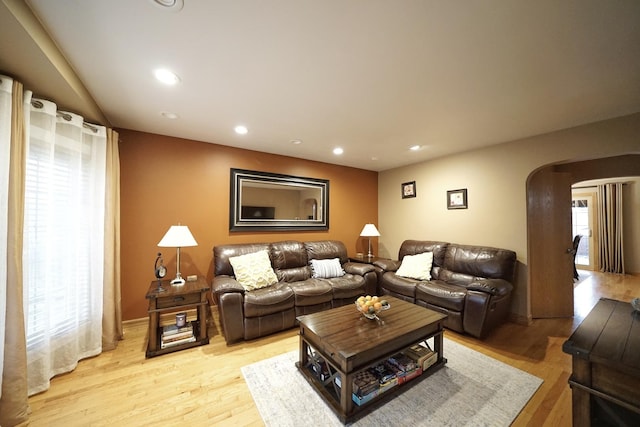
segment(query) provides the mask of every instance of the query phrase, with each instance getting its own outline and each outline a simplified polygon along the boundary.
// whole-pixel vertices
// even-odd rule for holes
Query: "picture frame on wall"
[[[415,180],[410,182],[402,183],[401,186],[401,191],[402,197],[403,199],[416,197],[416,184]]]
[[[447,209],[468,209],[467,194],[467,189],[459,189],[457,190],[451,190],[447,191]]]

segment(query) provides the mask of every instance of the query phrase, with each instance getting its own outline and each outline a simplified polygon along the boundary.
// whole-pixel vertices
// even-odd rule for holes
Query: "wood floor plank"
[[[214,306],[209,324],[211,344],[145,360],[147,319],[125,323],[125,340],[120,342],[117,349],[80,362],[74,371],[52,379],[50,389],[28,399],[33,413],[23,426],[143,426],[147,425],[238,426],[263,426],[262,421],[241,373],[240,367],[299,348],[296,329],[291,330],[253,341],[227,346],[221,334],[217,313]],[[542,378],[544,383],[514,422],[513,426],[563,426],[571,424],[571,392],[567,382],[571,371],[571,357],[562,352],[562,345],[600,297],[629,301],[640,294],[640,276],[607,274],[579,271],[583,279],[575,289],[575,317],[559,319],[535,319],[530,327],[507,322],[483,341],[449,331],[445,332],[446,337],[503,362]]]

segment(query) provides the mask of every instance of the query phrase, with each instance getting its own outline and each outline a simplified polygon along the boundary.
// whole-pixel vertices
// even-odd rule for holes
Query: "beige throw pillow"
[[[275,284],[278,280],[276,275],[271,266],[267,250],[257,252],[229,258],[229,260],[233,268],[235,278],[243,287],[247,291],[266,287]]]
[[[433,259],[433,252],[426,252],[415,255],[406,255],[403,259],[400,268],[396,271],[396,275],[403,277],[416,279],[417,280],[431,280],[431,271]]]

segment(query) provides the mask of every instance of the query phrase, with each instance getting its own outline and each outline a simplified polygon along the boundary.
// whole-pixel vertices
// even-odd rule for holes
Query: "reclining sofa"
[[[462,333],[466,333],[478,338],[483,338],[494,328],[505,320],[509,312],[516,262],[516,255],[513,251],[489,247],[464,245],[435,241],[405,240],[399,250],[398,260],[378,260],[373,263],[379,268],[380,282],[380,292],[447,314],[448,318],[444,322],[445,327]],[[406,255],[432,253],[431,279],[419,279],[401,276],[396,273]]]
[[[227,344],[243,340],[249,340],[294,327],[298,316],[350,304],[360,295],[375,295],[377,287],[377,277],[374,265],[349,262],[345,245],[339,241],[326,240],[309,242],[287,241],[272,243],[238,244],[221,245],[213,247],[214,263],[214,277],[212,287],[212,293],[218,307],[221,325]],[[277,282],[261,288],[248,290],[237,280],[232,262],[235,257],[258,253],[266,250]],[[324,260],[335,261],[336,257],[342,270],[337,274],[319,274],[311,268],[315,261]]]

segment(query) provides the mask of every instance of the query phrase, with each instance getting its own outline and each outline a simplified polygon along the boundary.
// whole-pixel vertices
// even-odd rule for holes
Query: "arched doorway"
[[[569,250],[572,244],[571,225],[571,184],[587,180],[640,175],[640,154],[630,154],[613,157],[549,165],[538,169],[530,174],[527,180],[527,229],[529,301],[531,318],[569,317],[573,316],[573,284],[572,255]]]

